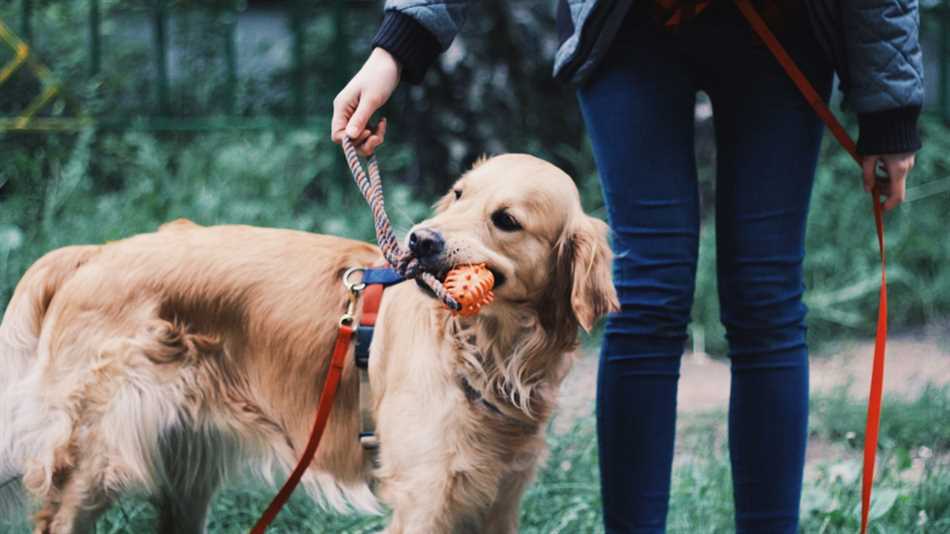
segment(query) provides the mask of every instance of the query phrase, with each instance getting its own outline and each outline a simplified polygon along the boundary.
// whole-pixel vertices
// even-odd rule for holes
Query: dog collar
[[[472,385],[464,376],[460,376],[460,385],[465,395],[469,402],[481,404],[493,413],[501,415],[502,413],[495,405],[485,399],[483,395],[476,389]]]

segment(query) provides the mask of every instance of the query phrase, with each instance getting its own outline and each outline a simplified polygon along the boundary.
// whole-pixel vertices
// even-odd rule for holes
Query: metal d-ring
[[[352,267],[345,271],[342,277],[343,284],[349,292],[361,292],[367,286],[362,280],[362,275],[365,271],[365,268],[361,267]],[[350,281],[350,277],[358,271],[361,275],[360,281],[356,282]]]

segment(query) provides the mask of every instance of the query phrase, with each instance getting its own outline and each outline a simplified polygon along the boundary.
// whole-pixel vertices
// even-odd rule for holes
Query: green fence
[[[70,86],[85,80],[60,80],[46,64],[55,64],[56,57],[41,57],[30,44],[36,34],[34,26],[36,0],[19,0],[16,25],[0,18],[0,47],[6,46],[11,53],[7,64],[1,63],[8,57],[0,50],[0,92],[16,72],[32,71],[42,90],[14,116],[0,117],[0,131],[71,131],[93,124],[101,128],[137,128],[155,130],[196,130],[273,128],[291,122],[305,122],[309,119],[304,99],[308,89],[304,53],[307,36],[305,25],[309,17],[318,16],[331,19],[334,32],[332,39],[332,72],[326,74],[341,88],[350,67],[351,47],[346,30],[348,18],[354,9],[377,13],[381,6],[374,1],[334,0],[290,0],[272,3],[284,12],[292,43],[291,50],[289,112],[283,115],[249,116],[237,111],[238,61],[236,34],[238,16],[247,3],[233,0],[202,2],[146,0],[137,7],[147,9],[151,36],[149,46],[154,79],[150,92],[150,103],[137,110],[134,117],[113,117],[84,112],[83,98],[70,91]],[[215,32],[209,32],[216,40],[226,72],[223,111],[198,117],[180,115],[174,111],[169,89],[169,22],[174,10],[182,8],[203,10],[217,14]],[[76,31],[85,33],[85,76],[93,80],[103,71],[102,0],[85,0],[88,7],[83,23],[75,25]],[[47,117],[44,113],[54,99],[66,100],[65,106],[75,110],[72,116]]]

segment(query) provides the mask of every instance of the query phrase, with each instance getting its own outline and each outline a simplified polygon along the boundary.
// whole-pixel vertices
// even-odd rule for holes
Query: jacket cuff
[[[859,130],[859,139],[857,145],[858,152],[862,155],[890,154],[914,152],[921,148],[921,142],[918,131],[917,124],[921,108],[916,105],[888,110],[858,114]]]
[[[435,35],[411,17],[397,11],[386,11],[382,23],[372,41],[372,46],[385,49],[399,61],[403,69],[403,79],[413,84],[417,84],[421,82],[427,70],[436,59],[442,51],[441,47]]]

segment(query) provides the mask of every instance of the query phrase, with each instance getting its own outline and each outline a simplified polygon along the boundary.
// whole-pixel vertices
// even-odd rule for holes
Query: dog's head
[[[512,306],[535,306],[540,314],[559,326],[568,321],[589,331],[600,316],[617,309],[618,303],[610,274],[611,253],[607,240],[608,228],[603,222],[583,213],[578,192],[571,178],[555,166],[532,156],[511,154],[482,160],[458,180],[450,191],[435,204],[435,216],[414,226],[406,238],[408,248],[426,269],[440,277],[456,265],[486,263],[495,276],[495,302],[481,313],[494,313]]]

